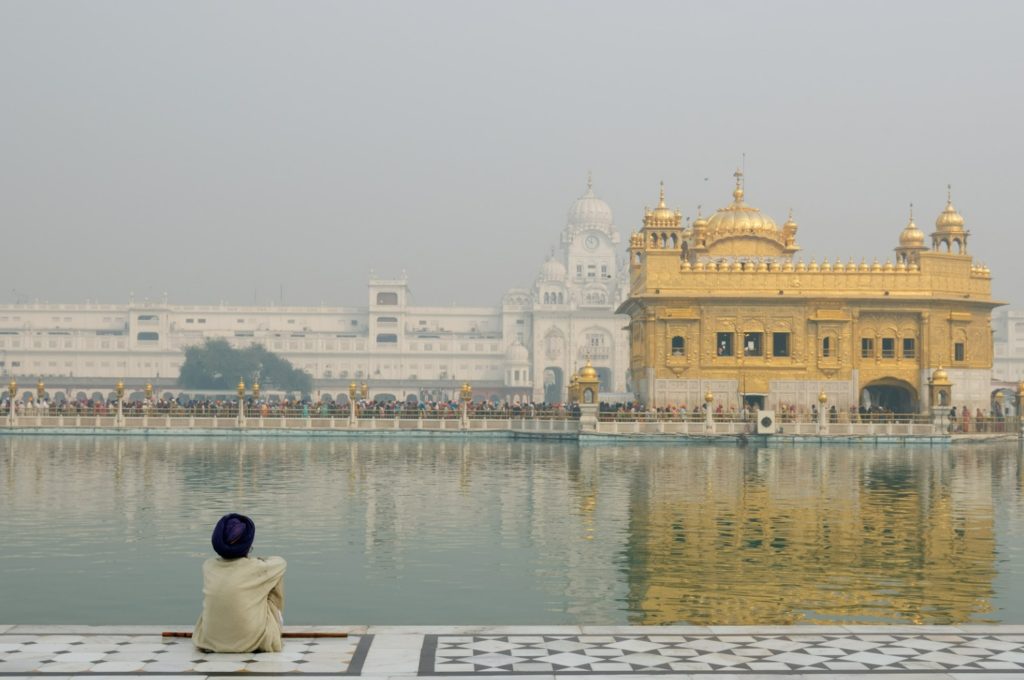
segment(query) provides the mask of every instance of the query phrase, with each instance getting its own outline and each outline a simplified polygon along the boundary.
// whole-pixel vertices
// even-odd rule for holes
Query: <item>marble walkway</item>
[[[43,678],[122,678],[154,676],[195,680],[231,676],[285,677],[314,676],[359,676],[372,679],[514,677],[518,680],[552,680],[558,676],[654,678],[667,676],[711,679],[802,678],[940,678],[971,679],[1024,678],[1024,625],[911,626],[667,627],[611,626],[382,626],[288,627],[289,632],[348,632],[347,638],[289,638],[283,652],[270,654],[207,654],[196,650],[188,639],[161,637],[162,631],[181,627],[0,625],[0,680]]]

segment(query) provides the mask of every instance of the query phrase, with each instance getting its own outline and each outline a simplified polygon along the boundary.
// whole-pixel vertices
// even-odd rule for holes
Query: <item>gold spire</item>
[[[592,190],[592,171],[588,170],[587,181],[587,187],[588,191]]]
[[[681,221],[681,212],[669,209],[666,204],[665,197],[664,181],[660,181],[660,185],[659,202],[657,208],[652,211],[645,209],[644,224],[645,227],[664,228],[678,228]]]
[[[952,202],[951,193],[951,184],[947,184],[947,203],[944,209],[937,219],[935,224],[937,232],[962,231],[964,226],[964,220],[955,207]]]
[[[744,195],[743,180],[744,175],[742,169],[737,169],[734,174],[736,181],[736,187],[734,190],[733,194],[736,204],[742,204]]]

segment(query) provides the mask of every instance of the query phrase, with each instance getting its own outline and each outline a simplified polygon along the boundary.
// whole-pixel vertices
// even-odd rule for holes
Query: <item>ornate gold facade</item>
[[[828,394],[829,403],[844,411],[859,405],[878,405],[902,412],[927,410],[927,377],[938,367],[946,367],[953,383],[952,404],[988,410],[992,359],[990,311],[1001,303],[992,301],[990,271],[967,255],[968,232],[950,197],[937,220],[930,249],[912,218],[900,234],[894,262],[795,261],[797,224],[791,217],[779,228],[772,219],[744,202],[743,174],[737,171],[733,202],[707,218],[699,215],[690,227],[681,225],[681,214],[666,207],[663,188],[658,208],[645,211],[643,228],[630,237],[630,296],[618,311],[630,315],[631,381],[637,397],[650,406],[698,406],[705,391],[711,390],[720,404],[738,408],[743,402],[760,407],[809,409],[821,390]]]

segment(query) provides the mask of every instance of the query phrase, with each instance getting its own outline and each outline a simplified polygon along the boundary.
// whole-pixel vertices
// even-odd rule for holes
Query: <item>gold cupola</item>
[[[964,229],[965,222],[963,216],[958,212],[952,202],[951,195],[951,185],[947,185],[947,204],[935,221],[935,231],[932,235],[932,246],[934,250],[939,251],[942,244],[946,245],[946,252],[952,253],[955,245],[957,254],[967,254],[967,237],[970,233]]]
[[[762,214],[760,210],[744,203],[744,196],[743,171],[737,170],[734,174],[736,184],[733,194],[734,201],[728,206],[717,211],[708,221],[708,229],[709,233],[718,237],[731,235],[754,234],[775,234],[778,230],[775,221],[769,216]]]
[[[910,206],[910,216],[907,224],[901,233],[899,239],[900,246],[904,248],[920,248],[925,246],[925,235],[917,226],[913,217],[913,203]]]
[[[681,220],[681,214],[678,210],[674,211],[668,208],[665,201],[664,182],[661,182],[660,191],[659,204],[653,211],[645,209],[643,223],[645,228],[679,228]]]
[[[792,209],[790,209],[787,220],[783,225],[782,232],[786,247],[792,249],[797,249],[795,243],[795,239],[798,228],[798,224],[794,219]]]
[[[762,257],[790,257],[800,249],[795,240],[797,226],[795,221],[790,220],[780,229],[772,218],[745,202],[744,174],[740,169],[733,173],[736,181],[732,203],[718,210],[708,218],[703,228],[705,252],[713,257],[757,258]],[[696,242],[696,224],[694,240]]]
[[[908,222],[900,234],[899,239],[899,244],[895,249],[897,264],[919,264],[919,253],[929,249],[925,242],[925,235],[916,225],[913,215],[913,206],[911,202],[910,207]]]

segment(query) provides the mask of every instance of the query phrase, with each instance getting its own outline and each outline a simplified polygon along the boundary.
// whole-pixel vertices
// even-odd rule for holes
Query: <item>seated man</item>
[[[213,548],[220,557],[207,559],[203,565],[203,609],[193,633],[193,642],[200,650],[229,653],[281,651],[284,598],[283,580],[286,564],[282,557],[248,558],[255,535],[255,524],[246,516],[232,513],[221,518],[214,529],[212,539]]]

